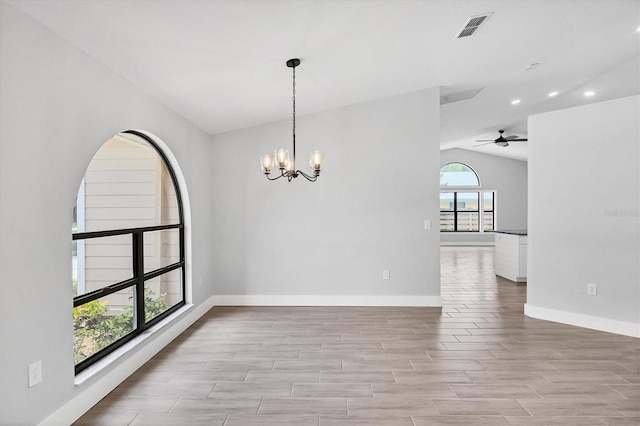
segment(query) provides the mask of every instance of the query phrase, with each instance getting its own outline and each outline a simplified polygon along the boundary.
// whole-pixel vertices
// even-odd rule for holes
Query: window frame
[[[459,164],[467,168],[475,174],[478,185],[440,185],[440,196],[444,193],[449,193],[453,194],[453,205],[451,210],[446,210],[440,209],[440,232],[445,233],[471,233],[475,234],[479,233],[492,232],[495,230],[496,218],[496,202],[497,190],[482,189],[480,177],[473,167],[465,163],[457,161],[450,161],[440,167],[440,173],[447,166],[454,164]],[[458,213],[473,213],[478,215],[478,230],[458,230]],[[474,210],[458,210],[458,193],[476,193],[478,197],[478,207]],[[442,230],[442,213],[448,213],[453,214],[453,230]],[[492,212],[492,230],[484,230],[484,213]],[[486,193],[492,193],[491,206],[491,210],[485,210],[484,203],[484,197]]]
[[[492,193],[491,202],[491,209],[485,209],[485,203],[484,198],[482,198],[481,203],[481,215],[480,219],[482,232],[492,232],[496,230],[495,225],[496,211],[495,207],[496,199],[496,191],[481,191],[480,197],[483,197],[485,193]],[[491,214],[491,230],[485,231],[484,228],[484,214],[488,212],[492,213]]]
[[[478,185],[444,185],[440,184],[440,189],[446,188],[473,189],[482,187],[480,178],[477,172],[469,165],[465,163],[456,161],[452,161],[445,164],[440,167],[440,173],[442,173],[442,169],[450,165],[458,164],[467,168],[474,173]]]
[[[81,232],[72,233],[72,241],[82,241],[90,239],[124,235],[131,235],[132,241],[132,278],[127,279],[78,296],[73,297],[73,308],[77,307],[128,288],[132,288],[134,304],[135,322],[133,330],[75,365],[75,371],[76,375],[125,344],[135,338],[185,305],[186,301],[185,233],[183,201],[177,177],[166,155],[152,139],[143,133],[133,130],[128,130],[119,133],[131,134],[141,138],[153,148],[163,162],[170,176],[174,187],[178,211],[178,223],[166,225],[120,229],[112,229],[103,231]],[[145,282],[149,280],[180,268],[181,288],[181,300],[147,322],[145,316]],[[166,230],[179,229],[179,261],[144,273],[144,233]]]
[[[453,209],[449,210],[440,209],[440,213],[449,213],[453,214],[454,222],[454,230],[443,230],[441,225],[440,228],[440,232],[447,233],[481,233],[492,232],[495,230],[496,216],[495,208],[496,204],[496,190],[485,190],[477,188],[471,189],[465,189],[453,190],[449,187],[443,186],[445,187],[441,187],[440,194],[447,193],[453,194]],[[458,213],[473,213],[478,214],[478,231],[458,230]],[[478,208],[474,210],[458,210],[458,193],[476,193],[478,196]],[[484,230],[484,212],[492,212],[492,230]],[[484,210],[484,193],[492,193],[492,210]]]

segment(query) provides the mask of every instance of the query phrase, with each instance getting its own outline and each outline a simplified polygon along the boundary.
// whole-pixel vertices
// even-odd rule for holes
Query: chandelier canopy
[[[285,64],[293,70],[293,126],[292,130],[293,148],[292,156],[290,156],[287,149],[281,149],[275,150],[273,155],[267,154],[260,156],[261,169],[269,180],[276,180],[282,177],[286,177],[289,182],[300,175],[306,178],[308,181],[315,182],[319,175],[324,161],[324,157],[322,153],[318,151],[311,152],[309,163],[311,168],[312,174],[310,175],[300,170],[296,170],[296,166],[295,162],[296,158],[296,94],[295,71],[296,67],[300,65],[300,59],[295,58],[287,61]],[[275,177],[270,176],[275,165],[281,173]]]

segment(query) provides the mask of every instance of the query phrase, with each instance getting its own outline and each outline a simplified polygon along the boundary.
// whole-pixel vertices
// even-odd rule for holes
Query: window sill
[[[81,386],[94,377],[124,358],[131,355],[131,351],[140,346],[147,340],[160,333],[174,323],[180,317],[193,308],[194,304],[187,304],[152,327],[103,358],[76,375],[74,381],[74,386]]]
[[[481,232],[475,231],[440,231],[439,230],[440,234],[451,235],[459,235],[461,234],[472,235],[492,234],[492,233],[496,232],[492,230],[493,231],[485,231]]]

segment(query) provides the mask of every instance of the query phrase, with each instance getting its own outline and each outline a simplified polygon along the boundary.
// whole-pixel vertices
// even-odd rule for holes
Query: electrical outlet
[[[29,365],[28,372],[29,372],[28,381],[28,387],[32,387],[36,385],[42,381],[42,364],[41,360],[39,360]]]
[[[587,286],[587,294],[591,296],[596,296],[597,294],[597,284],[595,283],[588,283]]]
[[[383,280],[390,280],[390,270],[383,270]]]
[[[431,220],[428,219],[424,221],[424,229],[426,230],[430,230],[431,228]]]

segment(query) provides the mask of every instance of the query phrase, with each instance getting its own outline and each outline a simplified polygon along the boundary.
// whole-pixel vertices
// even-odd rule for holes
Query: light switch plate
[[[42,364],[41,360],[39,360],[29,365],[28,372],[29,372],[28,381],[28,387],[32,387],[36,385],[42,381]]]

